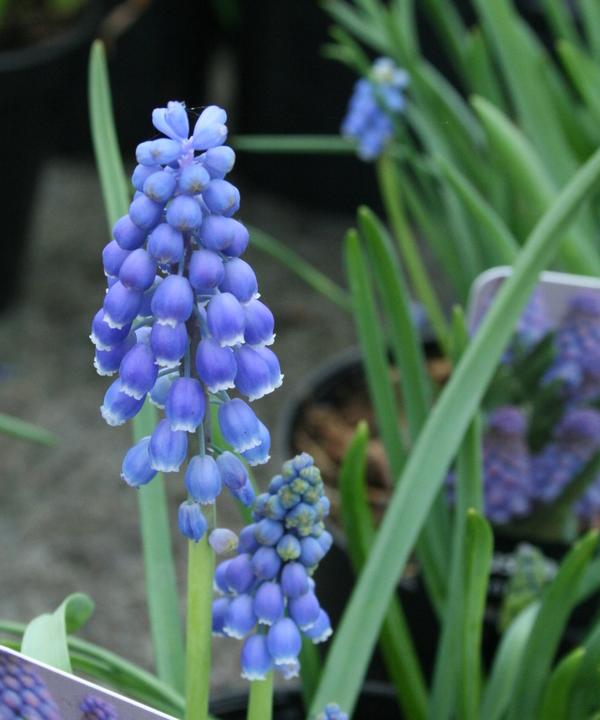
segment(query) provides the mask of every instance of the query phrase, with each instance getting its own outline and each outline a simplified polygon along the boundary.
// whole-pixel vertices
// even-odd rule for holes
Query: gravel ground
[[[95,615],[81,634],[151,669],[151,651],[145,605],[135,494],[118,479],[121,459],[130,439],[128,429],[111,429],[101,419],[97,410],[108,381],[95,375],[91,365],[92,347],[88,341],[89,323],[104,293],[99,253],[106,240],[105,221],[93,165],[84,161],[55,161],[45,169],[35,215],[23,292],[18,306],[0,317],[0,411],[10,413],[52,429],[60,439],[59,447],[51,450],[0,436],[0,617],[24,621],[59,604],[66,594],[79,590],[90,594],[96,602]],[[275,433],[274,454],[268,472],[273,472],[282,459],[281,430],[277,425],[281,410],[310,368],[354,342],[351,319],[269,258],[251,250],[246,255],[256,268],[263,296],[275,314],[278,331],[276,347],[286,379],[281,390],[257,404],[259,413]],[[351,218],[322,214],[249,191],[241,182],[244,203],[242,216],[280,238],[341,282],[341,237]],[[214,690],[218,692],[240,684],[237,666],[237,642],[219,640],[215,645]],[[182,494],[181,479],[169,475],[170,514],[173,519]],[[180,584],[183,588],[184,541],[173,536]],[[237,522],[231,508],[221,522]]]

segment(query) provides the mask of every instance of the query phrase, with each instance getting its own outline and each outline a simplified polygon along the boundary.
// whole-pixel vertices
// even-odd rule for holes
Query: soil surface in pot
[[[337,370],[326,376],[312,387],[292,419],[291,436],[291,453],[308,452],[313,456],[328,487],[328,495],[332,503],[331,520],[339,526],[339,494],[337,486],[341,463],[354,434],[358,421],[365,420],[368,424],[370,438],[367,453],[367,493],[375,517],[380,518],[385,510],[393,483],[383,444],[380,439],[363,369],[358,355],[340,363]],[[435,388],[440,389],[451,374],[451,364],[441,356],[436,345],[427,343],[425,347],[427,369]],[[406,424],[402,408],[399,376],[397,370],[390,368],[391,379],[396,390],[399,420],[406,430]]]

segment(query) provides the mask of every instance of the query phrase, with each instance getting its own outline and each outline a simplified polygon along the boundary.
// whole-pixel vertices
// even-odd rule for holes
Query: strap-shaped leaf
[[[441,720],[453,716],[457,699],[464,691],[473,689],[472,681],[463,686],[466,671],[463,666],[465,647],[465,624],[468,594],[472,589],[466,588],[465,581],[468,555],[466,537],[470,508],[480,511],[482,501],[481,435],[479,418],[477,416],[469,425],[458,453],[454,490],[455,500],[453,518],[454,523],[452,539],[447,601],[444,610],[440,639],[436,656],[428,716]],[[468,342],[468,334],[464,314],[456,308],[453,318],[452,333],[453,361],[457,363]],[[461,662],[456,662],[456,658],[462,658]]]
[[[562,563],[556,576],[547,589],[542,599],[540,609],[530,635],[527,647],[521,659],[520,668],[513,691],[513,697],[508,715],[509,720],[521,720],[526,717],[535,717],[540,708],[541,695],[551,667],[552,661],[570,613],[576,602],[578,587],[597,544],[598,536],[597,531],[592,531],[578,541]]]
[[[550,98],[545,89],[540,70],[541,64],[552,62],[539,43],[533,39],[532,33],[513,7],[511,0],[476,0],[475,4],[485,32],[501,65],[504,78],[516,107],[519,123],[542,157],[544,166],[558,184],[562,184],[574,171],[576,164],[555,115]]]
[[[247,226],[250,231],[252,246],[278,260],[289,270],[298,276],[308,285],[342,309],[350,312],[351,302],[349,295],[345,290],[287,246],[263,231],[253,226]]]
[[[327,0],[323,4],[325,11],[338,23],[347,30],[353,34],[364,43],[381,52],[387,53],[388,49],[387,36],[384,27],[372,22],[372,17],[365,13],[357,9],[350,4],[341,0]]]
[[[514,126],[506,116],[484,99],[476,97],[472,102],[488,133],[495,157],[515,189],[519,190],[523,219],[520,225],[526,229],[551,206],[556,196],[554,185],[544,169],[538,156],[526,137]],[[600,259],[588,240],[578,227],[573,227],[560,246],[560,258],[566,269],[585,274],[600,272]]]
[[[384,309],[391,348],[400,373],[403,401],[412,440],[415,440],[426,417],[431,399],[431,389],[426,370],[421,337],[416,329],[411,310],[410,298],[402,270],[395,254],[387,231],[380,221],[369,208],[363,206],[358,209],[358,222],[361,233],[365,239],[374,274],[378,281],[377,289]]]
[[[401,251],[402,258],[418,298],[422,303],[426,311],[435,335],[442,348],[447,348],[447,326],[439,301],[418,250],[412,229],[408,223],[404,212],[400,178],[395,160],[384,153],[377,161],[377,174],[382,197],[393,233]]]
[[[600,62],[600,6],[596,0],[580,0],[581,17],[583,21],[586,37],[592,53],[597,61]]]
[[[352,296],[356,327],[363,355],[363,360],[370,394],[374,407],[380,434],[394,475],[398,475],[405,462],[404,440],[400,431],[394,388],[391,381],[387,356],[387,347],[381,330],[373,293],[372,284],[369,277],[365,255],[361,247],[359,237],[356,231],[352,230],[347,233],[345,248],[345,255],[348,280]]]
[[[322,679],[311,708],[315,714],[333,697],[345,710],[352,711],[391,596],[468,425],[476,411],[521,313],[538,280],[539,274],[553,258],[565,229],[573,219],[581,205],[597,187],[600,177],[600,151],[598,151],[575,176],[537,226],[517,258],[512,275],[502,286],[494,303],[445,388],[422,430],[399,480],[343,619],[330,648]]]
[[[471,92],[484,97],[495,104],[498,108],[504,109],[506,104],[503,91],[498,80],[498,72],[492,60],[489,48],[479,27],[475,27],[469,31],[463,51],[465,58],[465,72],[468,78]]]
[[[366,456],[368,441],[368,428],[364,421],[358,425],[351,443],[345,455],[339,474],[339,482],[341,497],[342,518],[350,557],[355,570],[358,573],[366,561],[375,531],[367,499],[365,482],[366,470]],[[379,642],[389,676],[395,687],[401,705],[406,716],[417,720],[424,719],[426,715],[426,687],[415,651],[411,635],[401,606],[397,599],[393,597],[387,611],[382,628]]]
[[[593,711],[598,709],[600,700],[599,689],[600,643],[600,625],[597,618],[588,636],[583,643],[585,654],[572,684],[568,700],[568,718],[588,717]]]
[[[67,635],[77,630],[90,618],[94,608],[94,604],[91,598],[81,593],[76,593],[67,597],[59,607],[52,613],[47,613],[37,617],[29,623],[24,633],[21,646],[21,652],[35,660],[43,662],[66,672],[72,672],[67,641]]]
[[[0,413],[0,434],[6,434],[24,440],[37,443],[51,447],[55,446],[59,439],[51,432],[41,427],[15,417]]]
[[[543,9],[555,36],[579,44],[580,40],[574,21],[574,13],[568,5],[560,0],[542,0]]]
[[[469,180],[448,160],[438,155],[436,160],[444,177],[463,202],[465,207],[470,213],[478,228],[480,241],[483,247],[485,257],[490,266],[502,264],[511,264],[516,256],[519,246],[502,219]]]
[[[401,431],[397,404],[395,400],[395,389],[391,381],[387,356],[387,344],[384,338],[377,313],[373,283],[370,278],[365,254],[361,248],[359,238],[355,231],[349,231],[346,240],[346,260],[349,283],[355,305],[355,320],[362,351],[370,396],[374,406],[378,427],[387,455],[393,477],[398,477],[405,462],[405,439]],[[443,535],[432,533],[430,524],[420,538],[417,549],[425,580],[435,607],[440,610],[445,593],[445,557]],[[445,531],[443,525],[439,532]]]
[[[184,652],[178,593],[171,548],[171,540],[163,476],[159,473],[150,484],[140,489],[138,494],[146,583],[146,593],[158,676],[182,692],[184,683]],[[129,190],[124,171],[114,124],[106,59],[102,42],[96,41],[92,47],[89,68],[89,97],[91,129],[95,155],[109,227],[113,225],[119,217],[127,212],[129,203]],[[156,409],[148,401],[133,421],[134,440],[138,440],[152,433],[157,421]]]
[[[127,213],[129,202],[129,186],[125,176],[114,123],[109,79],[104,47],[101,41],[96,40],[91,48],[88,75],[88,88],[91,130],[96,160],[104,201],[108,224],[111,228],[118,218]]]
[[[465,75],[467,71],[465,65],[464,50],[467,31],[459,12],[455,5],[444,0],[421,0],[446,49],[451,63],[460,75]]]
[[[596,62],[577,47],[567,41],[563,41],[558,44],[558,51],[563,64],[573,83],[589,108],[594,114],[596,122],[600,122],[600,68]]]
[[[481,720],[500,720],[504,715],[511,699],[516,678],[519,671],[522,656],[526,649],[530,634],[539,610],[539,603],[533,603],[521,611],[503,634],[495,656],[490,675],[483,694],[480,716]]]
[[[458,706],[458,716],[465,720],[475,720],[478,715],[481,679],[481,643],[483,619],[485,609],[487,590],[493,550],[493,537],[490,525],[482,515],[471,508],[467,515],[464,550],[464,614],[462,624],[460,675]]]
[[[265,135],[237,135],[232,138],[231,145],[238,151],[259,154],[296,154],[307,155],[311,154],[324,155],[352,155],[356,152],[354,143],[337,135]]]
[[[543,694],[539,716],[539,720],[568,720],[576,715],[569,714],[569,699],[572,687],[577,674],[581,667],[585,654],[585,648],[576,648],[561,660],[552,673],[547,683]]]

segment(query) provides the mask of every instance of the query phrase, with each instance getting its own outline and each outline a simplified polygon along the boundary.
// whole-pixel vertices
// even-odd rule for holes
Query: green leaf
[[[435,256],[440,266],[446,274],[456,294],[467,296],[469,283],[465,277],[464,268],[460,261],[458,252],[454,244],[448,242],[448,234],[444,219],[444,212],[441,208],[440,199],[436,193],[429,192],[421,183],[413,187],[408,182],[403,188],[408,210],[420,236],[425,240]]]
[[[369,208],[362,206],[358,210],[358,222],[361,233],[365,239],[374,274],[378,281],[378,288],[388,324],[389,342],[397,365],[399,369],[403,401],[411,437],[415,440],[427,415],[431,399],[431,389],[426,369],[421,338],[415,328],[411,310],[410,298],[402,270],[394,253],[389,235],[380,221]]]
[[[335,21],[365,44],[381,52],[388,54],[389,49],[385,29],[378,25],[372,22],[372,18],[368,15],[355,9],[352,5],[342,0],[326,0],[323,4],[324,9]]]
[[[569,697],[574,680],[582,664],[585,654],[585,648],[576,648],[561,660],[552,673],[546,685],[542,699],[540,712],[538,716],[539,720],[567,720],[576,716],[569,714]]]
[[[425,7],[427,13],[435,28],[436,32],[445,48],[450,61],[461,77],[466,74],[464,52],[467,30],[455,5],[445,0],[421,0],[421,4]]]
[[[443,616],[440,639],[435,661],[429,715],[440,720],[450,717],[454,714],[456,699],[465,677],[464,658],[465,622],[469,591],[465,586],[465,576],[467,564],[467,544],[465,540],[470,508],[480,510],[482,504],[481,453],[481,435],[479,418],[477,416],[468,427],[458,453],[455,491],[454,523],[449,572],[448,594]],[[457,363],[468,343],[468,334],[464,314],[456,308],[453,317],[452,348],[453,363]],[[461,663],[455,662],[458,657],[462,658]],[[471,686],[467,681],[466,685],[470,690]]]
[[[568,700],[568,714],[564,717],[573,718],[586,717],[600,706],[599,678],[600,658],[600,624],[597,617],[590,633],[583,643],[585,654],[572,685]],[[589,568],[595,564],[591,563]]]
[[[439,155],[435,159],[444,177],[460,199],[473,218],[480,232],[480,241],[484,247],[484,254],[490,266],[511,264],[516,256],[519,246],[502,219],[488,203],[473,184],[449,161]]]
[[[232,138],[231,145],[238,151],[262,154],[285,154],[352,155],[356,154],[356,144],[338,135],[237,135]]]
[[[350,557],[355,570],[358,573],[366,561],[375,531],[366,493],[366,457],[368,442],[368,426],[363,420],[357,428],[343,460],[339,475],[342,519]],[[387,611],[380,637],[380,646],[388,674],[396,689],[399,701],[406,716],[416,720],[424,719],[426,715],[426,687],[410,633],[399,600],[393,598]]]
[[[318,648],[303,634],[302,641],[302,647],[300,655],[300,666],[301,688],[304,707],[308,708],[318,685],[318,680],[322,670],[322,664]]]
[[[504,79],[510,91],[520,123],[525,133],[535,146],[555,181],[561,183],[570,177],[576,166],[555,114],[551,99],[546,91],[541,72],[542,64],[552,62],[541,46],[532,39],[531,32],[515,10],[509,0],[476,0],[475,4],[485,32],[491,43],[502,68]]]
[[[366,259],[362,251],[357,236],[355,245],[352,232],[348,234],[346,245],[346,254],[349,282],[355,303],[355,314],[357,330],[363,351],[363,360],[368,381],[369,393],[374,405],[377,422],[390,465],[393,478],[398,476],[405,460],[403,447],[404,439],[401,433],[397,406],[395,402],[395,389],[391,381],[387,356],[387,346],[380,327],[375,303],[374,290],[367,271]],[[436,608],[440,607],[445,590],[444,568],[445,564],[444,540],[430,523],[418,544],[418,555],[423,568],[424,577]]]
[[[481,720],[499,720],[503,718],[510,701],[522,658],[527,646],[531,630],[539,612],[539,603],[532,603],[523,610],[513,621],[502,636],[500,643],[495,655],[489,679],[485,687],[482,702],[480,716]]]
[[[356,428],[353,438],[344,455],[338,478],[341,504],[341,516],[345,534],[348,552],[357,573],[363,565],[375,532],[372,518],[370,513],[366,488],[366,471],[367,451],[369,439],[368,424],[364,421],[360,421]]]
[[[45,429],[30,423],[11,416],[0,413],[0,434],[4,434],[24,440],[41,444],[50,447],[56,446],[58,442],[57,436]]]
[[[106,211],[108,225],[112,227],[118,218],[127,213],[129,205],[129,186],[125,176],[114,123],[108,71],[103,43],[96,39],[91,48],[88,73],[88,96],[91,130],[97,167]]]
[[[298,276],[309,286],[344,310],[351,311],[351,300],[347,292],[328,277],[305,260],[296,252],[260,229],[248,225],[252,246],[278,260],[289,270]]]
[[[396,478],[405,462],[404,440],[400,432],[394,386],[391,381],[385,340],[381,331],[365,257],[356,231],[350,230],[346,235],[345,252],[346,268],[354,306],[354,314],[357,331],[363,354],[363,359],[370,395],[373,402],[379,430],[393,474]]]
[[[325,57],[339,61],[347,65],[358,74],[363,75],[367,75],[369,71],[371,64],[370,60],[362,48],[352,37],[349,33],[339,26],[335,25],[328,30],[331,37],[335,42],[325,45],[321,50],[321,54]],[[333,137],[339,138],[339,136],[330,136]]]
[[[577,47],[565,41],[560,41],[557,47],[559,55],[570,78],[587,105],[595,116],[596,122],[600,122],[600,68],[596,62]]]
[[[146,592],[156,665],[159,677],[179,691],[183,690],[185,660],[179,602],[171,545],[166,496],[162,474],[158,473],[151,483],[138,491],[138,497],[146,582]],[[129,193],[115,131],[105,53],[101,42],[96,40],[91,49],[89,72],[89,97],[91,126],[94,151],[106,209],[108,225],[112,226],[117,219],[128,211]],[[133,434],[136,441],[152,433],[157,421],[156,409],[147,401],[133,422]]]
[[[375,277],[378,279],[377,286],[385,313],[389,342],[399,370],[403,402],[406,413],[411,441],[416,440],[429,410],[431,390],[426,370],[421,338],[415,329],[412,317],[408,292],[403,279],[402,270],[392,249],[392,243],[383,225],[367,207],[360,207],[358,213],[359,228],[365,238]],[[449,539],[449,521],[448,512],[444,499],[440,496],[437,500],[419,541],[417,550],[428,586],[432,588],[436,597],[441,598],[445,593],[445,572]]]
[[[152,482],[138,489],[138,500],[145,573],[146,594],[157,674],[160,679],[168,683],[179,692],[184,692],[185,658],[183,635],[176,576],[172,553],[167,498],[163,474],[158,472]],[[133,421],[133,433],[135,442],[151,434],[158,421],[158,415],[155,407],[148,400]]]
[[[517,188],[524,219],[523,225],[528,228],[553,203],[556,196],[553,184],[544,170],[536,153],[522,133],[498,110],[485,100],[475,97],[472,103],[486,128],[496,156],[513,187]],[[561,260],[568,271],[586,274],[600,272],[600,261],[597,254],[575,227],[560,247]]]
[[[600,62],[600,6],[596,0],[580,0],[579,4],[587,40],[591,50],[597,62]]]
[[[394,589],[467,427],[479,405],[524,307],[538,280],[539,274],[551,260],[558,247],[562,233],[573,219],[581,205],[596,187],[600,178],[600,150],[582,168],[559,196],[553,206],[537,225],[515,263],[513,273],[502,286],[495,301],[444,390],[418,438],[394,492],[341,624],[337,630],[311,710],[316,714],[332,697],[348,712],[352,711],[382,622]],[[350,244],[357,246],[357,240],[351,236]]]
[[[419,253],[413,233],[407,222],[403,209],[401,183],[395,161],[385,153],[377,160],[377,173],[380,190],[388,218],[416,293],[425,308],[436,338],[443,349],[447,348],[447,326],[440,304]]]
[[[498,107],[504,109],[505,103],[502,90],[498,81],[497,72],[484,38],[479,27],[474,27],[469,33],[463,50],[465,58],[465,72],[468,77],[471,92],[484,97]]]
[[[478,714],[481,685],[481,646],[482,628],[486,602],[487,589],[492,558],[493,538],[490,526],[483,516],[472,509],[467,512],[464,551],[464,615],[462,625],[461,650],[461,667],[458,704],[459,716],[464,720],[474,720]]]
[[[568,40],[574,43],[580,43],[580,39],[575,25],[573,12],[569,6],[561,0],[542,0],[542,5],[551,28],[555,36]]]
[[[539,709],[542,691],[550,670],[552,661],[570,613],[576,602],[578,587],[597,544],[598,532],[592,531],[577,542],[562,563],[556,576],[545,592],[541,602],[541,606],[532,629],[526,649],[521,659],[520,668],[513,690],[513,696],[508,715],[508,720],[521,720],[525,717],[535,717]]]
[[[410,62],[419,55],[419,40],[415,15],[415,11],[414,0],[395,0],[389,5],[390,31],[390,41],[392,45],[399,45],[403,48],[404,54]],[[396,42],[395,38],[400,38]]]
[[[67,597],[59,607],[52,613],[47,613],[39,616],[30,622],[24,633],[21,646],[21,652],[28,657],[69,673],[72,671],[67,643],[67,635],[79,629],[90,617],[94,608],[94,603],[88,596],[80,593],[76,593]]]

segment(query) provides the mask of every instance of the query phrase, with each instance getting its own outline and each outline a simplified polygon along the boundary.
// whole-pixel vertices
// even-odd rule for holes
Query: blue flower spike
[[[331,543],[331,538],[322,525],[330,507],[324,500],[323,480],[310,455],[302,454],[284,464],[281,474],[272,479],[267,492],[258,496],[253,503],[253,521],[242,530],[236,557],[222,562],[216,567],[215,588],[224,596],[215,601],[213,626],[226,635],[244,640],[241,652],[242,677],[261,680],[272,667],[285,678],[295,677],[299,670],[299,657],[303,634],[314,643],[324,642],[332,633],[328,614],[320,607],[312,575]],[[225,620],[221,621],[221,613],[225,612],[223,598],[228,600]],[[303,542],[306,548],[303,556]]]
[[[317,715],[316,720],[348,720],[349,718],[348,714],[342,711],[338,704],[334,703],[328,703],[325,707],[322,712]]]
[[[358,156],[365,161],[375,160],[383,151],[394,135],[394,124],[405,108],[405,91],[409,81],[408,74],[396,66],[393,60],[383,57],[376,60],[372,66],[368,77],[357,80],[341,129],[342,135],[356,142]]]
[[[181,534],[196,542],[209,530],[210,545],[217,554],[235,553],[237,546],[235,534],[206,521],[202,507],[213,505],[224,486],[236,500],[249,507],[256,497],[244,463],[255,466],[269,461],[270,433],[246,402],[257,400],[280,386],[283,377],[276,355],[264,347],[274,341],[273,313],[258,298],[260,294],[256,274],[242,256],[249,242],[249,232],[235,216],[240,206],[240,191],[227,177],[235,162],[235,152],[225,144],[228,135],[226,111],[209,105],[194,120],[183,102],[172,101],[152,112],[152,123],[160,136],[136,146],[136,166],[131,177],[134,193],[127,213],[114,224],[111,240],[102,251],[102,263],[107,285],[106,295],[92,322],[91,339],[95,347],[94,365],[99,375],[116,376],[105,396],[100,412],[109,425],[118,426],[136,417],[147,397],[164,414],[152,432],[126,453],[120,475],[134,489],[151,482],[157,473],[184,470],[187,499],[178,510]],[[218,406],[218,420],[222,434],[234,453],[212,446],[205,430],[211,405]],[[277,574],[282,560],[276,555],[264,558],[264,572]],[[243,454],[243,463],[233,453]],[[245,566],[252,568],[251,555]]]

